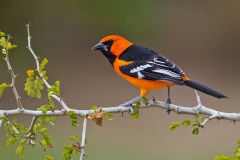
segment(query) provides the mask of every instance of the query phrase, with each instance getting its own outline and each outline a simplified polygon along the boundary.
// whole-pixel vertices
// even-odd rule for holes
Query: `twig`
[[[9,59],[9,53],[7,48],[7,44],[8,44],[11,37],[10,38],[9,34],[6,42],[6,44],[3,48],[6,54],[5,58],[3,59],[5,60],[7,64],[8,70],[9,71],[12,78],[12,83],[8,86],[11,87],[12,87],[15,98],[17,102],[17,105],[20,110],[23,110],[24,109],[21,102],[20,97],[17,91],[15,84],[15,80],[17,76],[18,75],[15,75],[11,66]]]
[[[37,116],[33,116],[33,118],[29,128],[30,133],[27,135],[28,140],[28,144],[31,145],[35,145],[32,141],[32,136],[34,136],[33,128],[35,123],[36,123],[38,117]]]
[[[30,23],[26,25],[27,29],[27,33],[28,35],[27,40],[28,38],[28,43],[27,50],[28,48],[30,52],[34,58],[36,62],[36,64],[37,70],[40,77],[46,86],[47,88],[51,88],[51,86],[46,80],[43,76],[39,69],[40,68],[39,61],[39,57],[37,57],[31,46],[31,38],[32,38],[30,34]],[[51,96],[61,104],[63,108],[67,110],[67,111],[70,110],[70,109],[61,98],[55,95],[50,92]]]
[[[83,125],[82,136],[81,145],[81,149],[80,160],[83,160],[83,158],[85,155],[85,148],[86,134],[87,122],[87,118],[85,117],[83,121]]]

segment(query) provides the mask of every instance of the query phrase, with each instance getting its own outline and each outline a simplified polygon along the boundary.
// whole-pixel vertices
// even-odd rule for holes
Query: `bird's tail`
[[[202,92],[204,93],[220,99],[221,98],[228,98],[228,97],[219,92],[212,89],[204,85],[192,80],[188,80],[184,81],[184,84],[187,86]]]

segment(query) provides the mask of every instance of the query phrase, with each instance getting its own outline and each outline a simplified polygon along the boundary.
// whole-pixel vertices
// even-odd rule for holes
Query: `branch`
[[[11,37],[10,38],[9,34],[6,42],[6,44],[3,48],[6,54],[6,55],[4,59],[5,60],[7,64],[8,70],[9,71],[12,78],[12,83],[8,86],[11,87],[12,87],[15,98],[17,102],[17,105],[20,110],[24,109],[23,108],[20,98],[20,97],[17,91],[15,84],[15,80],[17,76],[18,75],[15,75],[11,66],[9,59],[9,53],[7,47],[8,44]]]
[[[32,38],[30,34],[30,24],[27,24],[26,27],[27,27],[27,31],[28,37],[27,36],[28,42],[27,50],[28,48],[30,52],[34,58],[36,62],[36,67],[37,67],[36,71],[37,70],[40,77],[46,86],[47,88],[51,88],[51,86],[46,80],[43,76],[39,69],[40,65],[39,64],[39,57],[37,57],[35,53],[31,47],[31,38]],[[51,93],[50,93],[52,97],[60,103],[64,109],[69,110],[70,110],[70,109],[61,98]]]
[[[85,149],[83,148],[85,148],[86,134],[87,123],[87,119],[85,116],[83,123],[82,137],[81,144],[81,151],[80,160],[83,160],[83,156],[85,156]]]
[[[200,103],[198,103],[198,105],[194,107],[185,107],[172,104],[169,105],[162,101],[150,100],[146,103],[141,103],[139,107],[140,109],[143,108],[160,108],[168,110],[169,109],[173,112],[180,114],[183,114],[196,115],[196,113],[203,114],[209,116],[201,123],[201,127],[202,127],[209,121],[215,119],[223,119],[233,121],[240,121],[240,114],[238,113],[230,113],[222,112],[208,108],[204,106]],[[43,115],[42,111],[37,111],[25,109],[23,110],[16,109],[12,110],[0,110],[0,114],[8,116],[9,115],[19,114],[23,114],[35,116],[63,116],[67,114],[65,110],[59,110],[49,111],[44,115]],[[106,107],[102,108],[103,113],[104,112],[111,113],[118,113],[129,112],[131,107],[116,106],[114,107]],[[85,116],[89,114],[93,114],[95,110],[84,110],[70,109],[74,111],[76,115],[80,115]],[[196,91],[196,95],[198,102],[201,102],[199,96]]]

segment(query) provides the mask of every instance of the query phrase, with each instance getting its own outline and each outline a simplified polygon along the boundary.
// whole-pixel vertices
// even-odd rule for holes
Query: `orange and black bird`
[[[149,90],[158,89],[165,87],[168,87],[168,96],[167,103],[171,103],[170,96],[170,87],[177,85],[183,86],[187,86],[207,94],[217,98],[228,98],[221,93],[210,88],[202,84],[195,81],[191,80],[185,75],[184,71],[167,58],[157,52],[150,49],[133,43],[129,41],[122,37],[115,35],[111,35],[104,38],[97,44],[91,49],[96,50],[100,50],[108,59],[110,63],[114,69],[120,76],[128,81],[140,89],[140,95],[129,101],[124,104],[126,105],[130,105],[134,102],[145,96]]]

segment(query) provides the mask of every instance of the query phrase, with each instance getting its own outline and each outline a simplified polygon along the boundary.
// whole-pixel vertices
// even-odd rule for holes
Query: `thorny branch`
[[[23,108],[20,98],[21,98],[18,93],[15,85],[15,82],[17,75],[15,75],[11,66],[9,59],[9,53],[7,47],[8,44],[11,37],[10,36],[9,34],[6,42],[6,44],[3,48],[5,52],[6,55],[4,59],[5,60],[7,64],[8,70],[9,71],[12,78],[12,83],[8,86],[11,87],[12,87],[15,98],[17,102],[18,108],[18,109],[23,110]]]

